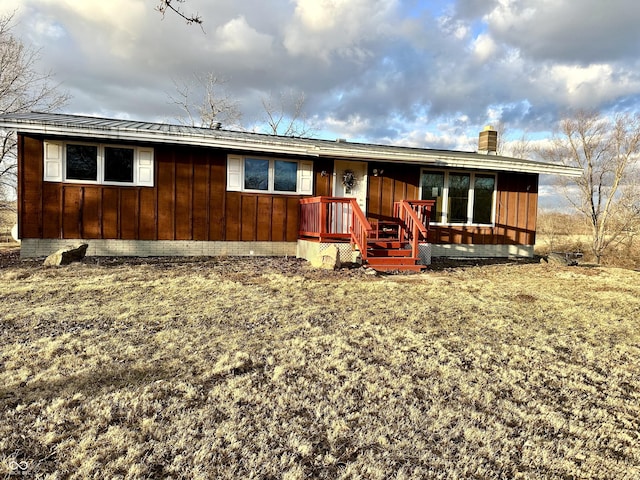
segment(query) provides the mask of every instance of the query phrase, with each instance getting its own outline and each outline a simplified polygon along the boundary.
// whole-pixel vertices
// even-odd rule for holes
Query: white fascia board
[[[275,142],[249,142],[233,139],[191,135],[187,133],[163,132],[152,133],[128,130],[71,128],[67,126],[43,125],[31,124],[26,129],[24,123],[20,122],[15,125],[5,124],[10,128],[22,133],[28,133],[57,136],[93,138],[98,139],[124,141],[133,141],[149,143],[176,144],[198,146],[203,146],[270,153],[318,156],[316,152],[309,149],[309,145],[297,145],[279,144]]]
[[[408,153],[402,153],[348,150],[344,149],[318,149],[319,156],[349,159],[356,159],[416,164],[441,167],[474,169],[496,171],[507,171],[528,173],[551,174],[567,176],[579,176],[583,173],[582,169],[560,165],[539,163],[531,161],[521,161],[512,158],[470,153],[468,156],[458,155],[454,152],[449,155],[440,152]]]
[[[407,152],[392,152],[387,149],[378,151],[374,148],[359,149],[357,144],[349,144],[348,149],[343,146],[314,146],[305,141],[298,144],[277,142],[272,139],[265,141],[254,140],[250,141],[224,137],[214,137],[187,133],[105,128],[82,128],[65,125],[49,125],[37,122],[14,121],[16,122],[3,122],[3,127],[21,132],[47,135],[92,138],[110,140],[200,146],[275,154],[286,154],[318,157],[418,164],[428,166],[497,171],[506,171],[557,175],[576,177],[584,173],[580,168],[551,164],[547,164],[498,156],[470,153],[462,156],[456,152],[446,153],[441,151]]]

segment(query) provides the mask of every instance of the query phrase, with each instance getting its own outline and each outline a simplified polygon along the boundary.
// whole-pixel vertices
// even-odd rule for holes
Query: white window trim
[[[311,161],[280,158],[249,155],[242,156],[238,155],[228,155],[227,162],[227,191],[237,191],[250,193],[280,195],[313,195],[313,162]],[[252,159],[265,160],[269,160],[268,183],[268,189],[264,190],[250,189],[244,188],[244,165],[247,158]],[[297,164],[297,174],[296,191],[281,191],[273,189],[275,178],[275,161],[281,161],[295,163]]]
[[[424,172],[444,173],[443,200],[443,209],[442,222],[432,222],[431,225],[442,226],[476,226],[480,227],[495,226],[497,189],[497,174],[494,172],[454,171],[426,168],[421,169],[421,177]],[[470,174],[470,185],[468,193],[467,216],[467,222],[458,222],[452,223],[448,222],[449,213],[447,208],[449,196],[449,173],[458,174]],[[472,219],[475,199],[475,181],[476,175],[485,175],[494,177],[494,186],[492,195],[491,216],[491,223],[485,223],[469,222],[469,219]],[[422,182],[420,179],[420,185],[419,198],[422,198]]]
[[[154,148],[117,144],[105,144],[89,142],[68,141],[64,142],[52,141],[44,141],[44,168],[43,181],[60,182],[75,184],[108,185],[113,186],[139,186],[154,187]],[[80,180],[67,178],[67,145],[74,145],[93,146],[97,148],[97,180]],[[133,182],[117,182],[104,180],[104,169],[105,147],[122,148],[132,149],[134,153]]]

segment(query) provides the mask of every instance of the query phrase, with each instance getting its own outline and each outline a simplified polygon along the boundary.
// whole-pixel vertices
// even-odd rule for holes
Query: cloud
[[[273,39],[270,35],[260,33],[253,28],[249,26],[245,17],[242,15],[233,19],[222,26],[218,27],[215,34],[217,44],[215,48],[221,52],[240,54],[252,53],[252,55],[259,54],[268,54],[271,52]]]
[[[370,44],[383,39],[390,33],[388,25],[392,22],[398,0],[295,0],[296,7],[291,21],[284,31],[283,43],[289,53],[295,56],[307,55],[327,61],[335,55],[361,62],[372,56],[374,51]]]
[[[640,32],[637,27],[640,20],[640,10],[634,0],[582,0],[578,2],[563,0],[500,0],[486,17],[488,27],[497,41],[506,43],[520,50],[523,56],[538,60],[549,60],[567,63],[589,64],[620,60],[626,58],[635,58],[640,40]]]
[[[272,0],[268,2],[238,2],[234,0],[188,0],[180,6],[187,12],[197,12],[204,20],[203,29],[185,24],[178,16],[167,13],[163,20],[152,0],[77,1],[73,0],[2,0],[0,12],[10,12],[17,6],[15,33],[41,51],[40,69],[52,72],[74,98],[66,110],[153,120],[173,119],[180,113],[167,96],[175,93],[173,79],[188,79],[211,72],[225,80],[228,93],[237,98],[249,123],[262,115],[260,98],[292,89],[306,94],[308,116],[318,120],[322,134],[328,138],[339,137],[425,147],[475,149],[477,131],[487,124],[502,121],[513,131],[548,132],[561,113],[576,107],[595,109],[620,108],[637,111],[640,92],[639,29],[635,29],[640,11],[632,0],[582,0],[579,7],[569,0],[434,0],[427,3],[375,0]]]
[[[472,49],[476,62],[481,64],[489,62],[496,55],[498,51],[498,47],[495,41],[489,35],[485,34],[480,34],[472,43]]]

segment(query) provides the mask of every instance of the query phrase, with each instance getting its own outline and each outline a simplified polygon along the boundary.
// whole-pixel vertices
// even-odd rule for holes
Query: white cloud
[[[587,66],[556,64],[540,70],[540,82],[546,78],[547,88],[542,84],[540,88],[548,91],[547,95],[552,95],[555,102],[570,108],[580,108],[593,109],[600,105],[606,104],[614,101],[622,96],[631,95],[640,91],[640,79],[634,72],[626,72],[618,66],[611,64],[595,64]]]
[[[323,119],[323,123],[327,130],[338,133],[336,138],[359,139],[366,137],[368,131],[371,127],[371,123],[369,119],[362,118],[358,115],[353,115],[344,120],[329,116]]]
[[[497,54],[498,48],[495,42],[492,37],[486,34],[481,34],[473,41],[472,48],[475,58],[477,62],[482,63],[486,62],[490,60]]]
[[[215,46],[219,51],[237,53],[254,53],[259,52],[263,54],[267,54],[271,51],[273,40],[270,35],[260,33],[250,26],[244,16],[240,15],[223,25],[217,28],[215,34],[217,45]]]
[[[582,0],[578,3],[570,0],[499,0],[492,11],[485,17],[490,30],[498,41],[507,43],[521,51],[523,55],[535,59],[587,64],[622,58],[633,58],[637,56],[637,46],[640,36],[637,25],[640,21],[640,11],[635,0]]]
[[[632,110],[640,108],[640,61],[636,58],[640,29],[628,25],[640,23],[640,11],[631,0],[581,0],[580,9],[567,0],[437,0],[427,3],[377,0],[272,0],[268,2],[239,2],[235,0],[189,0],[180,6],[187,12],[197,12],[204,20],[203,30],[168,12],[163,20],[153,0],[1,0],[0,14],[18,6],[15,31],[27,43],[41,49],[41,71],[52,71],[73,97],[68,112],[96,112],[145,119],[170,119],[179,114],[167,95],[175,92],[172,80],[210,72],[227,80],[225,87],[240,103],[248,123],[261,115],[260,97],[288,89],[304,92],[307,99],[307,114],[321,120],[320,130],[329,136],[427,147],[475,149],[478,129],[501,120],[514,132],[526,130],[547,135],[559,113],[577,105],[598,110],[621,104]]]
[[[391,32],[389,26],[396,8],[397,0],[295,0],[296,6],[292,20],[284,32],[284,44],[288,52],[294,55],[304,55],[321,58],[326,61],[334,54],[359,61],[363,61],[373,53],[368,42],[377,41]]]

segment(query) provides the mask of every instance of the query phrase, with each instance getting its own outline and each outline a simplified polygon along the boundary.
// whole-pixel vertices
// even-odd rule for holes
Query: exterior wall
[[[18,139],[18,215],[24,255],[40,257],[79,239],[90,242],[90,252],[120,252],[124,255],[248,255],[279,251],[277,245],[286,245],[283,255],[294,254],[298,237],[299,195],[272,195],[226,191],[226,151],[211,149],[165,145],[154,145],[155,187],[131,187],[43,182],[43,143],[41,137],[20,135]],[[530,256],[535,243],[538,185],[538,175],[500,172],[497,177],[496,223],[492,226],[434,226],[428,240],[433,246],[433,256]],[[384,219],[392,216],[394,201],[419,198],[420,166],[379,162],[368,162],[368,214],[370,218]],[[317,158],[314,162],[314,194],[331,196],[332,192],[333,160]],[[385,170],[381,176],[374,176],[372,169]],[[274,244],[273,249],[252,246]],[[452,249],[446,245],[461,245],[467,247]],[[150,247],[147,242],[157,242],[157,247]],[[30,242],[38,238],[49,241]]]
[[[299,195],[269,195],[226,191],[226,151],[210,149],[159,145],[154,146],[155,174],[155,187],[115,186],[42,182],[43,143],[41,138],[21,136],[19,140],[19,221],[21,238],[143,240],[198,241],[296,242],[298,234]],[[316,177],[318,188],[322,191],[324,178],[318,170]]]
[[[368,199],[367,217],[381,220],[393,218],[394,202],[406,199],[419,199],[420,166],[401,164],[390,164],[371,162],[369,165]],[[373,176],[373,169],[380,170],[384,170],[383,175],[377,176]]]
[[[88,243],[87,256],[137,256],[141,257],[160,256],[296,256],[297,242],[267,242],[203,241],[142,240],[69,239],[24,239],[21,244],[21,257],[38,257],[47,256],[61,248],[78,243]]]
[[[490,245],[517,245],[530,246],[535,244],[538,186],[538,174],[497,172],[497,191],[495,224],[491,226],[431,226],[428,241],[433,244]],[[384,219],[393,216],[393,202],[404,199],[419,199],[420,166],[395,164],[369,163],[369,200],[367,216],[371,218]],[[372,172],[373,168],[385,170],[382,176],[373,176]]]

